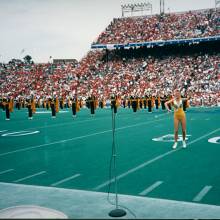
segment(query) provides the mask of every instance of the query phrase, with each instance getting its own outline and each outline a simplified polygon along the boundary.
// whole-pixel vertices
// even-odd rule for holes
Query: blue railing
[[[209,41],[209,42],[213,41],[217,41],[220,40],[220,35],[218,35],[216,36],[206,37],[198,38],[180,39],[174,40],[170,40],[162,41],[164,40],[158,41],[142,42],[123,44],[93,44],[91,45],[91,49],[108,49],[125,48],[136,47],[145,46],[151,48],[149,47],[160,46],[176,44],[197,44],[201,42],[205,42]]]

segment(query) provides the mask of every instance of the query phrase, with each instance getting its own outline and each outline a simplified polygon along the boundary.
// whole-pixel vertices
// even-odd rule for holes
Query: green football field
[[[129,109],[120,108],[116,116],[116,139],[117,157],[118,191],[121,194],[164,199],[209,204],[220,206],[220,107],[212,108],[189,108],[187,112],[187,149],[181,149],[181,136],[178,149],[172,150],[173,138],[173,115],[159,110],[150,114],[144,109],[134,113]],[[97,109],[95,117],[91,117],[88,109],[81,109],[76,118],[73,118],[69,109],[65,109],[57,114],[57,119],[52,119],[49,111],[38,109],[32,120],[28,120],[26,108],[19,111],[14,109],[10,121],[5,121],[5,113],[0,111],[0,182],[18,184],[53,187],[102,192],[107,192],[109,183],[114,181],[109,176],[109,168],[112,149],[112,115],[110,109]],[[112,182],[111,193],[115,187]]]

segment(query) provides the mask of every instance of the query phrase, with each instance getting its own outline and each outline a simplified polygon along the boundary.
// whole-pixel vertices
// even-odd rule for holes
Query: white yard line
[[[51,112],[45,111],[36,111],[36,114],[51,114]],[[66,113],[70,111],[68,111],[59,111],[59,113]]]
[[[77,117],[74,121],[71,117],[69,121],[69,122],[60,123],[56,124],[48,125],[47,124],[43,126],[37,127],[27,128],[22,129],[24,130],[28,130],[32,129],[31,130],[35,129],[46,128],[53,127],[57,127],[65,125],[72,125],[79,124],[92,121],[103,120],[103,117],[105,118],[110,116],[103,116],[102,118],[92,118],[80,121],[76,121]],[[128,115],[120,115],[122,114],[119,115],[120,119],[124,119],[131,118],[126,116]],[[8,130],[5,130],[1,132],[5,132]],[[47,121],[47,123],[50,123],[50,121]],[[50,114],[52,113],[50,112],[49,112]],[[13,123],[13,121],[10,122]],[[127,117],[124,117],[125,116]]]
[[[22,130],[26,130],[30,131],[28,130],[39,129],[44,128],[57,127],[65,125],[72,125],[79,124],[90,121],[100,120],[103,118],[96,118],[88,119],[80,121],[76,121],[71,118],[70,117],[70,122],[58,123],[57,124],[47,125],[51,122],[49,121],[47,121],[44,126],[34,127],[29,128],[25,128]],[[5,132],[9,130],[3,130],[5,131],[0,131],[1,132]]]
[[[67,142],[77,140],[94,136],[99,135],[106,133],[112,132],[112,130],[111,129],[103,131],[93,133],[86,135],[84,135],[68,139],[61,140],[53,142],[52,142],[45,144],[38,145],[30,147],[23,148],[16,150],[3,153],[0,154],[0,157],[12,154],[19,152],[22,152],[34,149],[39,148],[56,144],[64,143]],[[133,127],[137,127],[137,126],[149,124],[154,123],[165,119],[159,119],[157,120],[156,120],[134,124],[135,125],[123,126],[125,127],[116,128],[116,132],[118,130],[121,130]]]
[[[0,170],[0,175],[3,174],[14,171],[14,169],[7,169],[9,170],[1,171]]]
[[[24,180],[29,179],[33,177],[41,175],[45,173],[46,173],[46,171],[43,171],[39,172],[35,174],[31,175],[18,179],[12,182],[16,183],[20,182]]]
[[[71,122],[57,123],[59,124],[46,125],[38,127],[30,128],[31,129],[39,129],[44,128],[57,127],[65,125],[71,125],[80,124],[86,122],[94,121],[95,120],[100,120],[98,119],[90,119],[79,121],[74,121],[71,117],[70,121],[71,119]],[[26,129],[24,130],[26,130],[30,129],[28,128]]]
[[[164,182],[162,181],[158,181],[156,182],[147,188],[143,191],[139,193],[139,195],[144,196],[151,192],[156,188],[162,184]]]
[[[68,181],[76,178],[80,176],[80,174],[76,174],[72,176],[59,181],[52,184],[50,185],[52,186],[56,186]]]
[[[117,180],[121,179],[129,175],[130,174],[135,172],[145,167],[150,164],[163,158],[180,150],[182,149],[180,148],[176,149],[178,150],[171,150],[165,153],[159,155],[137,166],[117,176]],[[220,128],[217,129],[212,131],[212,132],[204,134],[204,135],[188,143],[187,142],[187,147],[203,139],[212,134],[218,132],[216,131],[220,131]],[[114,181],[114,178],[113,178],[110,180],[106,181],[99,185],[94,188],[94,190],[98,190],[106,186]]]
[[[200,202],[209,191],[211,190],[212,186],[206,186],[194,197],[193,201],[196,202]]]

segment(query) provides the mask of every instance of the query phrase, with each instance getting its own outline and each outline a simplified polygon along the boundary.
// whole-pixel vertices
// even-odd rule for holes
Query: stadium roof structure
[[[171,40],[163,40],[144,42],[125,43],[113,44],[93,44],[91,45],[91,49],[116,49],[123,48],[127,49],[135,47],[141,47],[145,46],[150,48],[156,46],[174,45],[187,44],[189,45],[194,44],[198,44],[202,42],[207,42],[216,41],[220,40],[220,35],[215,36],[206,37],[198,38],[181,39]]]

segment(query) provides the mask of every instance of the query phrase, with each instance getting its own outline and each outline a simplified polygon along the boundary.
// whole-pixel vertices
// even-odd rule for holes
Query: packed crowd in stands
[[[205,55],[183,56],[179,57],[175,56],[159,57],[161,58],[150,57],[135,59],[119,59],[115,58],[109,62],[101,61],[99,57],[101,52],[89,52],[92,53],[83,60],[82,66],[79,68],[86,78],[82,86],[83,89],[90,87],[96,96],[100,96],[109,97],[109,94],[113,94],[116,92],[122,97],[131,95],[141,97],[145,95],[171,95],[174,88],[178,88],[192,96],[192,103],[199,106],[201,102],[207,105],[214,105],[219,102],[220,92],[220,58],[219,54],[213,55],[203,54]]]
[[[164,40],[181,39],[201,37],[206,37],[218,35],[220,34],[220,9],[216,10],[212,9],[212,10],[195,11],[191,11],[183,13],[172,13],[160,15],[121,18],[114,19],[104,32],[101,33],[97,40],[93,43],[95,44],[130,43],[135,42],[143,42]]]
[[[133,96],[142,97],[146,95],[167,95],[172,94],[174,88],[178,88],[185,92],[191,96],[191,103],[195,105],[215,105],[220,102],[220,58],[219,54],[211,55],[206,54],[202,55],[186,56],[168,56],[158,58],[149,56],[148,57],[136,59],[118,58],[112,54],[114,58],[107,62],[102,59],[105,51],[91,51],[80,63],[77,67],[71,65],[59,64],[51,66],[51,64],[42,64],[20,65],[7,64],[0,66],[0,72],[1,96],[9,93],[14,97],[21,95],[27,96],[33,93],[39,97],[46,97],[55,95],[59,97],[64,97],[77,95],[82,98],[85,99],[92,94],[99,98],[108,99],[112,94],[116,94],[122,97],[126,97]]]
[[[66,95],[68,91],[72,90],[70,84],[74,85],[75,84],[70,82],[74,81],[72,72],[75,66],[71,64],[59,64],[53,65],[49,63],[45,64],[31,64],[19,63],[21,64],[13,63],[8,64],[2,64],[0,67],[0,82],[1,92],[6,93],[11,93],[15,97],[19,95],[30,95],[31,92],[35,92],[37,94],[41,96],[50,95],[55,92],[59,95]]]
[[[54,96],[64,98],[77,96],[84,100],[93,94],[99,99],[109,99],[114,94],[119,96],[123,99],[131,96],[142,97],[151,95],[156,96],[170,95],[175,88],[179,88],[183,94],[191,97],[190,101],[192,105],[220,105],[220,56],[219,51],[211,53],[199,53],[180,55],[173,54],[156,56],[146,55],[138,57],[132,57],[120,56],[117,51],[110,51],[108,55],[108,62],[105,50],[95,50],[90,52],[77,64],[70,63],[56,64],[40,64],[15,62],[11,62],[7,64],[0,64],[0,98],[8,96],[15,98],[33,95],[37,98],[46,98]],[[215,35],[220,34],[220,29],[216,29],[219,24],[219,11],[209,10],[205,11],[199,11],[176,14],[166,14],[161,17],[159,16],[127,18],[115,19],[107,29],[100,36],[97,43],[111,43],[115,42],[119,43],[131,41],[133,42],[154,40],[199,37]]]

